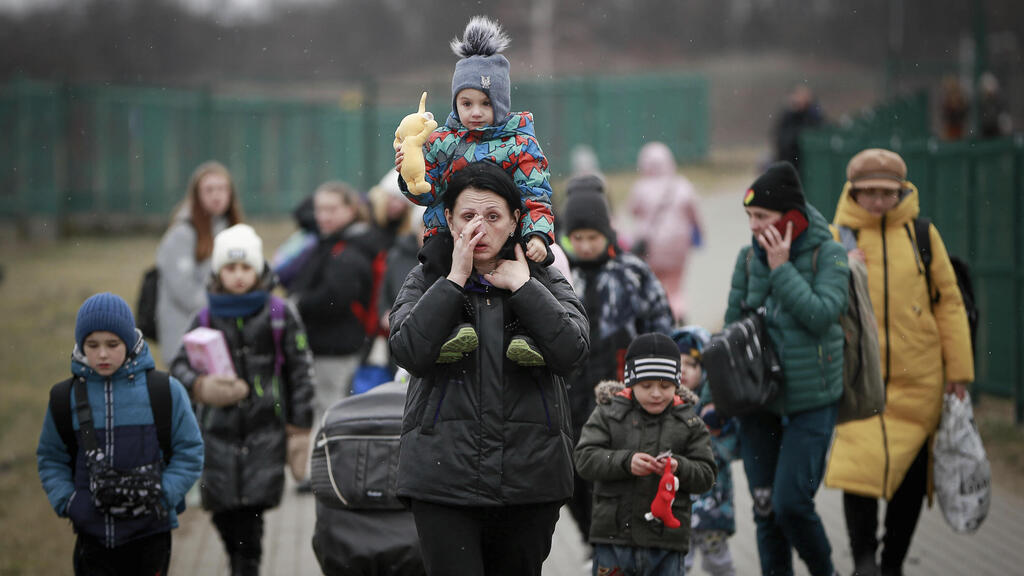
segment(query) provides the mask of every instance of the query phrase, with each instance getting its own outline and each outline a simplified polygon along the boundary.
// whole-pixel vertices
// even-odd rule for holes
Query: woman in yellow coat
[[[844,490],[844,511],[857,575],[879,574],[877,530],[878,497],[888,500],[880,568],[883,575],[900,574],[925,495],[931,492],[929,468],[931,438],[938,426],[944,390],[961,397],[974,376],[973,358],[966,314],[949,257],[936,227],[930,226],[932,291],[930,295],[915,236],[914,220],[919,214],[918,190],[906,179],[906,165],[900,156],[888,150],[867,149],[853,157],[847,167],[848,180],[838,203],[834,225],[854,231],[857,247],[848,254],[865,262],[868,271],[869,291],[878,326],[882,368],[886,389],[886,408],[882,415],[837,425],[825,482],[827,486]]]

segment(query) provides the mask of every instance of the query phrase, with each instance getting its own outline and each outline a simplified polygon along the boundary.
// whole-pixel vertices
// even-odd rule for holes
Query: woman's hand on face
[[[766,251],[769,267],[773,270],[789,261],[791,243],[793,226],[792,222],[787,222],[786,233],[784,237],[774,226],[768,226],[762,234],[757,237],[758,242],[761,246]]]
[[[496,287],[508,290],[514,292],[524,285],[530,278],[530,273],[526,258],[522,248],[517,242],[514,248],[516,260],[501,260],[497,267],[490,273],[486,277],[489,282]]]
[[[483,234],[481,226],[483,222],[483,216],[477,215],[458,232],[452,231],[454,243],[452,258],[452,267],[447,278],[460,286],[464,286],[473,270],[473,257],[475,248]]]

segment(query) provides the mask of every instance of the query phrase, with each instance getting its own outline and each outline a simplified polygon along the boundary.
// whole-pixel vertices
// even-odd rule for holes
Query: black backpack
[[[950,256],[950,260],[963,301],[969,326],[973,355],[976,350],[976,340],[980,314],[977,306],[968,264],[958,257]],[[932,261],[932,255],[929,228],[931,223],[929,218],[916,218],[914,222],[914,231],[918,249],[924,268],[926,281],[933,306],[941,299],[941,293],[932,286],[930,265]]]
[[[783,375],[781,363],[767,330],[763,307],[753,311],[743,303],[743,317],[724,326],[722,331],[712,335],[702,354],[702,363],[708,379],[711,395],[718,411],[729,416],[741,416],[761,410],[777,398],[783,385]],[[748,247],[746,254],[747,281],[749,283],[753,249]]]
[[[169,376],[166,372],[151,369],[146,372],[147,386],[159,443],[165,464],[169,463],[172,455],[171,432],[171,411],[172,405]],[[73,427],[72,416],[71,387],[76,378],[69,378],[54,385],[50,390],[49,409],[57,430],[71,457],[72,476],[75,472],[78,449],[78,437]]]
[[[136,305],[135,315],[136,325],[145,337],[155,342],[158,341],[156,315],[158,291],[159,271],[155,265],[144,271]]]

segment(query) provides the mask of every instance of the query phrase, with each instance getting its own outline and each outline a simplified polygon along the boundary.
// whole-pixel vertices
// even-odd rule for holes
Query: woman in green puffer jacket
[[[847,306],[849,271],[845,249],[833,240],[826,221],[815,208],[806,203],[797,172],[788,162],[772,163],[745,194],[744,204],[753,238],[752,246],[741,250],[733,273],[725,322],[739,320],[745,308],[765,307],[768,331],[783,366],[784,383],[778,399],[762,411],[740,418],[740,448],[753,501],[759,553],[763,574],[792,574],[792,548],[796,550],[813,576],[834,574],[830,543],[812,502],[823,476],[826,455],[837,414],[837,402],[842,393],[844,335],[838,319]]]

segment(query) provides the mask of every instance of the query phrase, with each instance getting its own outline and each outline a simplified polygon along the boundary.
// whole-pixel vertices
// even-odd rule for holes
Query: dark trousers
[[[78,534],[73,554],[74,573],[79,576],[150,576],[166,576],[169,566],[171,551],[171,532],[167,531],[134,540],[113,548],[107,548],[99,540],[84,534]]]
[[[793,576],[792,553],[794,548],[813,576],[832,575],[831,547],[820,518],[815,509],[814,497],[823,478],[826,455],[836,420],[837,404],[825,407],[780,417],[770,413],[758,413],[740,418],[740,444],[743,463],[754,505],[754,517],[762,574],[766,576]]]
[[[411,508],[420,541],[426,572],[431,576],[497,576],[501,575],[540,576],[543,562],[550,552],[551,540],[559,514],[560,502],[498,507],[458,507],[413,500]]]
[[[264,528],[264,509],[257,507],[245,507],[212,513],[212,520],[222,538],[230,563],[233,576],[250,575],[258,575],[262,553],[262,546],[261,542]]]
[[[881,558],[882,575],[902,575],[902,568],[919,518],[927,488],[928,462],[928,445],[926,441],[915,458],[903,480],[886,507],[884,524],[885,528]],[[874,565],[878,544],[877,534],[878,526],[878,499],[844,492],[844,514],[855,565],[860,568]]]

